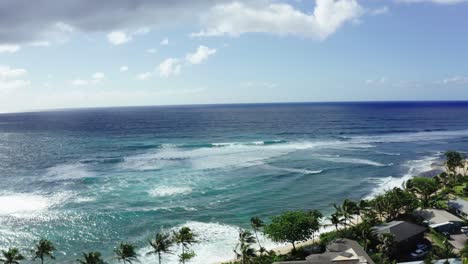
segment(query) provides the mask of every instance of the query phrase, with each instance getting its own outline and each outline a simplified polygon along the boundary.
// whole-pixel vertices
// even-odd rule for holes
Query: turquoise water
[[[347,198],[358,199],[369,197],[388,188],[399,185],[410,176],[429,170],[446,149],[468,151],[468,102],[433,103],[356,103],[193,106],[92,109],[0,115],[0,247],[17,246],[23,249],[30,248],[34,240],[45,237],[55,242],[59,248],[58,263],[70,263],[81,251],[99,250],[113,263],[112,250],[122,239],[137,244],[142,255],[148,251],[146,240],[159,229],[173,229],[187,224],[199,235],[200,243],[194,248],[198,255],[192,263],[209,263],[232,258],[239,227],[248,227],[250,217],[256,215],[266,219],[285,210],[300,209],[319,209],[325,214],[331,213],[331,204]],[[142,263],[157,263],[155,258],[142,256]],[[165,263],[175,263],[176,256],[168,256]],[[263,241],[270,246],[274,243]]]

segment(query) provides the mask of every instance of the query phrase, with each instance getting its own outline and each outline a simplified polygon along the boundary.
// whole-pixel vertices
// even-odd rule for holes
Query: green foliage
[[[460,255],[464,264],[467,263],[468,263],[468,243],[466,243],[463,248],[463,249],[460,250]]]
[[[445,164],[448,170],[449,171],[453,173],[451,174],[456,174],[456,170],[458,167],[462,167],[466,164],[463,163],[465,162],[464,157],[461,153],[454,151],[449,151],[445,152],[446,161]]]
[[[106,264],[106,263],[101,257],[101,253],[97,251],[94,252],[84,253],[82,259],[77,259],[76,261],[81,264]]]
[[[184,252],[179,255],[179,262],[184,263],[187,261],[188,261],[196,256],[195,252],[191,250]]]
[[[323,248],[327,245],[332,241],[339,237],[337,231],[330,231],[332,232],[328,232],[320,234],[320,244]]]
[[[33,261],[37,260],[35,259],[40,259],[41,263],[43,264],[44,262],[44,258],[47,257],[51,259],[56,259],[54,258],[53,253],[56,249],[52,242],[48,240],[44,239],[42,239],[35,245],[35,249],[33,251]]]
[[[116,253],[116,259],[120,262],[121,260],[124,264],[129,263],[131,264],[132,262],[137,260],[137,254],[134,245],[129,243],[123,242],[121,242],[119,246],[114,251],[115,255]]]
[[[272,222],[264,227],[264,231],[267,236],[272,240],[276,242],[284,242],[293,244],[293,248],[295,251],[295,243],[299,241],[304,241],[310,238],[314,231],[317,227],[310,220],[310,216],[308,212],[302,211],[287,211],[280,215],[272,217]]]
[[[435,179],[431,178],[417,177],[410,180],[406,182],[407,189],[415,193],[420,197],[421,201],[421,205],[424,209],[434,205],[437,200],[441,199],[437,192],[439,188],[438,184]]]
[[[157,233],[154,240],[150,240],[149,243],[152,249],[151,251],[146,254],[154,254],[158,256],[159,263],[161,263],[161,255],[164,254],[171,253],[170,247],[174,244],[174,242],[171,237],[170,234],[166,233]]]
[[[354,218],[353,216],[354,214],[358,214],[359,210],[359,209],[358,205],[354,202],[348,199],[345,199],[342,204],[343,205],[338,205],[334,204],[333,206],[335,209],[335,213],[334,213],[336,217],[342,217],[343,221],[343,225],[346,230],[347,227],[351,222]]]
[[[26,259],[25,258],[19,251],[18,249],[13,247],[14,248],[9,248],[8,251],[2,250],[1,249],[2,257],[0,258],[0,262],[6,264],[17,264],[21,263],[19,261]]]
[[[388,259],[392,259],[394,255],[396,247],[396,243],[393,234],[387,233],[380,235],[378,239],[380,243],[377,247],[380,253]]]
[[[386,220],[389,221],[402,218],[402,217],[411,213],[418,207],[418,201],[415,196],[411,193],[405,190],[399,188],[395,188],[387,191],[383,194],[376,196],[373,200],[369,201],[370,207],[372,211],[369,211],[364,215],[368,217],[367,221],[376,223],[377,219],[371,219],[369,212],[373,212],[379,217],[380,221]]]
[[[189,246],[193,244],[198,242],[196,239],[196,235],[193,233],[189,227],[182,227],[182,228],[178,230],[179,231],[173,233],[173,238],[175,243],[181,245],[182,251],[180,255],[179,254],[179,259],[181,263],[184,263],[189,260],[195,256],[194,252],[189,250]]]
[[[258,238],[258,232],[262,231],[261,230],[261,228],[263,228],[265,224],[264,223],[259,217],[252,217],[250,221],[251,226],[254,231],[257,242],[259,246],[260,252],[262,253],[266,251],[266,249],[262,247]]]
[[[244,264],[249,263],[252,258],[256,256],[255,251],[251,246],[252,244],[256,243],[256,239],[250,231],[241,229],[239,231],[239,237],[238,242],[234,251],[236,254],[237,259],[240,259],[242,264]]]

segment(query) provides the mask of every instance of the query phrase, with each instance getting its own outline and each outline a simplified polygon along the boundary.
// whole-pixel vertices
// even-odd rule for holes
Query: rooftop
[[[426,230],[426,228],[415,224],[403,221],[391,221],[393,222],[386,223],[379,225],[373,227],[372,229],[375,233],[379,234],[383,234],[388,233],[393,234],[396,242],[400,242],[420,234]]]
[[[436,225],[445,223],[450,222],[463,222],[463,220],[456,216],[444,210],[436,209],[426,209],[422,210],[418,210],[414,212],[414,214],[421,217],[426,221],[427,221],[429,225]]]
[[[468,215],[468,201],[465,200],[461,198],[457,197],[456,199],[448,201],[448,205],[453,208],[459,210],[459,211],[464,213],[464,214]]]
[[[326,252],[319,254],[314,254],[310,255],[303,261],[277,262],[274,264],[307,264],[312,263],[319,264],[345,263],[350,264],[374,264],[374,263],[364,250],[356,241],[348,239],[337,239],[335,240],[327,246]]]

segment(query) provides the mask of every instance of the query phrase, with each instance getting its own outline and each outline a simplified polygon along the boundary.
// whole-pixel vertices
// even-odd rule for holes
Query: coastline
[[[417,177],[417,176],[422,177],[434,178],[439,174],[446,171],[443,161],[439,156],[435,161],[430,164],[430,169],[422,172],[417,175],[410,176],[410,178]],[[322,227],[321,230],[314,235],[314,239],[311,239],[304,241],[296,243],[296,248],[307,246],[320,242],[320,234],[332,231],[334,230],[333,226],[329,226],[325,223],[325,227]],[[293,249],[292,245],[288,244],[279,247],[267,248],[267,250],[272,251],[279,255],[283,255],[289,253]],[[358,215],[354,215],[355,219],[349,226],[353,226],[362,222],[362,218]],[[219,262],[214,264],[222,264],[231,261],[235,261],[235,259],[230,259],[232,260],[227,260],[223,262]],[[458,168],[456,173],[462,173],[464,169]],[[341,226],[337,229],[342,230],[344,227]],[[403,179],[406,176],[402,176]]]

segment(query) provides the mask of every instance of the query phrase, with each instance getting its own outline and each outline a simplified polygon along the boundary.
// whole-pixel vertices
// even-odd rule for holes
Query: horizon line
[[[84,110],[120,108],[135,108],[158,107],[180,107],[213,106],[231,106],[254,105],[274,105],[297,104],[344,104],[367,103],[468,103],[468,98],[463,100],[361,100],[339,101],[296,101],[298,102],[290,101],[258,102],[236,103],[203,103],[181,104],[166,104],[144,105],[125,105],[103,106],[79,107],[52,108],[38,109],[24,110],[8,112],[0,112],[0,115],[9,114],[34,113],[46,112]]]

